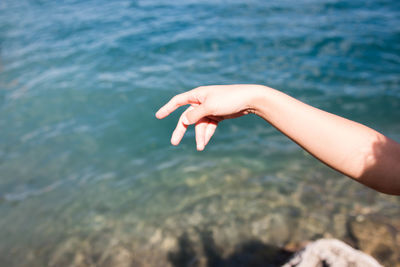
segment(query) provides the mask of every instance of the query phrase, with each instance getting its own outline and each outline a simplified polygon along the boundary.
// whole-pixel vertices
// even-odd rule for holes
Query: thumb
[[[185,125],[189,125],[194,124],[200,120],[202,118],[207,116],[208,115],[206,110],[203,105],[200,105],[187,112],[185,117],[182,120],[182,121]]]

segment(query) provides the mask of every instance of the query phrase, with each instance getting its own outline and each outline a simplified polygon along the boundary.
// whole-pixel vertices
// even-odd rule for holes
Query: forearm
[[[360,124],[310,106],[271,88],[262,88],[253,101],[255,113],[263,118],[318,159],[340,172],[364,184],[382,192],[394,194],[400,194],[400,145],[372,129]]]

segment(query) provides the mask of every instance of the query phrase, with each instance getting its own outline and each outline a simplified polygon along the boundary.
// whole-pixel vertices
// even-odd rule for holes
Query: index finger
[[[158,119],[162,119],[166,117],[178,108],[178,107],[183,106],[189,104],[199,104],[198,100],[195,96],[193,91],[189,91],[177,95],[172,98],[162,107],[157,111],[156,116]]]

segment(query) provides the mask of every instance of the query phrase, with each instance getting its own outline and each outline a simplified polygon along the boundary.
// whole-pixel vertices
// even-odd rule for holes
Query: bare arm
[[[384,193],[400,195],[400,144],[388,138],[376,131],[363,125],[318,109],[301,102],[283,93],[268,87],[256,85],[234,85],[230,86],[217,86],[201,87],[177,96],[158,111],[157,118],[164,118],[179,106],[191,104],[188,110],[183,113],[171,140],[175,146],[179,143],[188,125],[196,123],[196,139],[198,150],[202,150],[211,137],[220,121],[226,119],[241,116],[251,112],[260,116],[319,160],[338,171],[372,188]]]

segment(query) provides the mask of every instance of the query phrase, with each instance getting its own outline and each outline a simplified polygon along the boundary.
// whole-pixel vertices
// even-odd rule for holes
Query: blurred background
[[[173,95],[201,85],[244,83],[256,83],[271,86],[317,107],[365,124],[400,142],[400,1],[390,0],[217,1],[105,0],[89,1],[1,0],[0,5],[0,266],[278,266],[307,241],[323,237],[338,238],[372,255],[388,266],[400,266],[400,199],[375,192],[324,166],[261,119],[251,115],[222,123],[204,153],[196,151],[192,128],[178,147],[171,146],[169,141],[180,112],[159,122],[154,116],[155,111]]]

